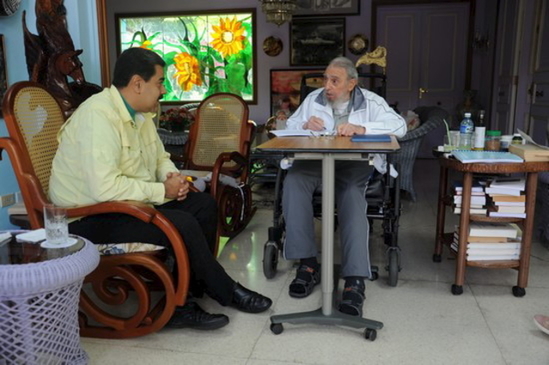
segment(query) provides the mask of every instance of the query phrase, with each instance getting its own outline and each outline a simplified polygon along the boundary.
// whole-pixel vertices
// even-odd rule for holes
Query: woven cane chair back
[[[219,93],[206,98],[197,109],[196,119],[191,127],[188,156],[190,169],[197,170],[212,170],[216,160],[221,153],[237,151],[244,156],[249,156],[249,148],[251,136],[251,129],[248,120],[249,111],[246,102],[236,95],[225,93]],[[223,168],[224,173],[235,166],[235,162],[227,162]]]
[[[62,111],[59,105],[52,95],[42,88],[38,87],[26,87],[19,92],[16,96],[14,104],[14,110],[15,120],[20,131],[27,149],[31,164],[44,192],[47,196],[49,188],[49,183],[52,162],[58,147],[57,134],[59,130],[65,121]]]
[[[55,98],[42,86],[33,82],[20,82],[10,88],[4,100],[3,108],[6,124],[11,140],[15,142],[17,153],[27,174],[20,174],[18,180],[23,196],[27,212],[32,227],[37,228],[42,225],[42,207],[48,200],[49,181],[52,162],[58,146],[57,133],[65,121],[61,108]]]

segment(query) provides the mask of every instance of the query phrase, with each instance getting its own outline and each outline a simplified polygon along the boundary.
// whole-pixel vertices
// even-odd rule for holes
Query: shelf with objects
[[[464,163],[451,157],[439,156],[440,174],[438,200],[437,222],[433,262],[441,262],[443,246],[449,247],[451,253],[456,255],[456,265],[455,282],[450,289],[454,295],[462,295],[466,266],[497,269],[512,268],[518,271],[517,285],[512,288],[513,295],[517,297],[525,296],[529,270],[531,242],[533,231],[535,203],[538,173],[549,170],[549,162],[495,163]],[[493,175],[524,174],[525,180],[525,217],[496,217],[484,214],[470,214],[473,179],[473,175]],[[517,258],[506,260],[467,260],[467,245],[471,222],[483,223],[517,224],[523,233],[520,242],[520,253]],[[462,174],[462,187],[461,210],[457,235],[457,251],[452,250],[453,233],[444,233],[446,208],[452,205],[454,201],[448,193],[448,176],[450,170]]]

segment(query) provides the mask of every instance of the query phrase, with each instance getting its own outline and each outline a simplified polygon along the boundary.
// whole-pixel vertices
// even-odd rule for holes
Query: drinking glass
[[[47,243],[51,245],[61,245],[66,243],[68,239],[68,226],[66,209],[52,204],[46,204],[44,207],[44,220]]]

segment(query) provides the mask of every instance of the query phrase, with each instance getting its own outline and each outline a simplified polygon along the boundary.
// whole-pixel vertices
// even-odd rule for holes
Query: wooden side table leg
[[[452,293],[456,295],[462,294],[463,290],[462,286],[463,286],[465,277],[466,257],[467,240],[469,233],[469,220],[471,192],[473,176],[472,172],[465,172],[463,176],[463,186],[461,210],[459,232],[459,236],[458,253],[456,263],[456,270],[455,283],[452,287]]]
[[[525,289],[528,282],[531,246],[531,242],[533,234],[535,209],[536,194],[538,174],[537,172],[527,173],[526,182],[526,217],[524,221],[523,227],[521,249],[519,264],[518,278],[516,287],[513,287],[513,294],[517,297],[521,297],[525,295]]]
[[[437,217],[437,221],[435,243],[435,248],[433,256],[433,262],[441,262],[441,258],[443,247],[444,234],[445,218],[445,213],[446,209],[444,200],[447,190],[447,184],[448,170],[446,167],[440,166],[439,185],[438,198]]]

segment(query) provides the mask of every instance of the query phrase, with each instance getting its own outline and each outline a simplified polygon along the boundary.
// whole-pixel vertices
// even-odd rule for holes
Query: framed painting
[[[300,104],[300,84],[303,75],[311,73],[323,73],[325,69],[319,69],[271,69],[270,74],[271,106],[271,115],[277,117],[277,119],[287,119],[297,108]],[[323,78],[319,78],[318,80],[313,80],[312,84],[318,87],[323,87]]]
[[[143,47],[158,53],[166,63],[165,85],[167,93],[161,101],[170,104],[179,104],[200,101],[214,93],[225,92],[239,95],[246,101],[253,104],[257,102],[256,78],[256,49],[255,45],[256,9],[235,9],[198,12],[189,12],[146,14],[115,14],[117,52],[119,53],[130,47]]]
[[[333,15],[360,15],[360,0],[297,0],[297,6],[294,15],[301,16],[310,16]]]
[[[324,18],[303,18],[301,19],[293,18],[290,29],[290,65],[295,66],[326,66],[333,58],[344,55],[345,47],[345,18],[339,18],[328,19]]]
[[[4,36],[0,34],[0,117],[4,116],[3,115],[2,108],[2,102],[4,95],[7,90],[7,74],[5,54],[4,41]]]

